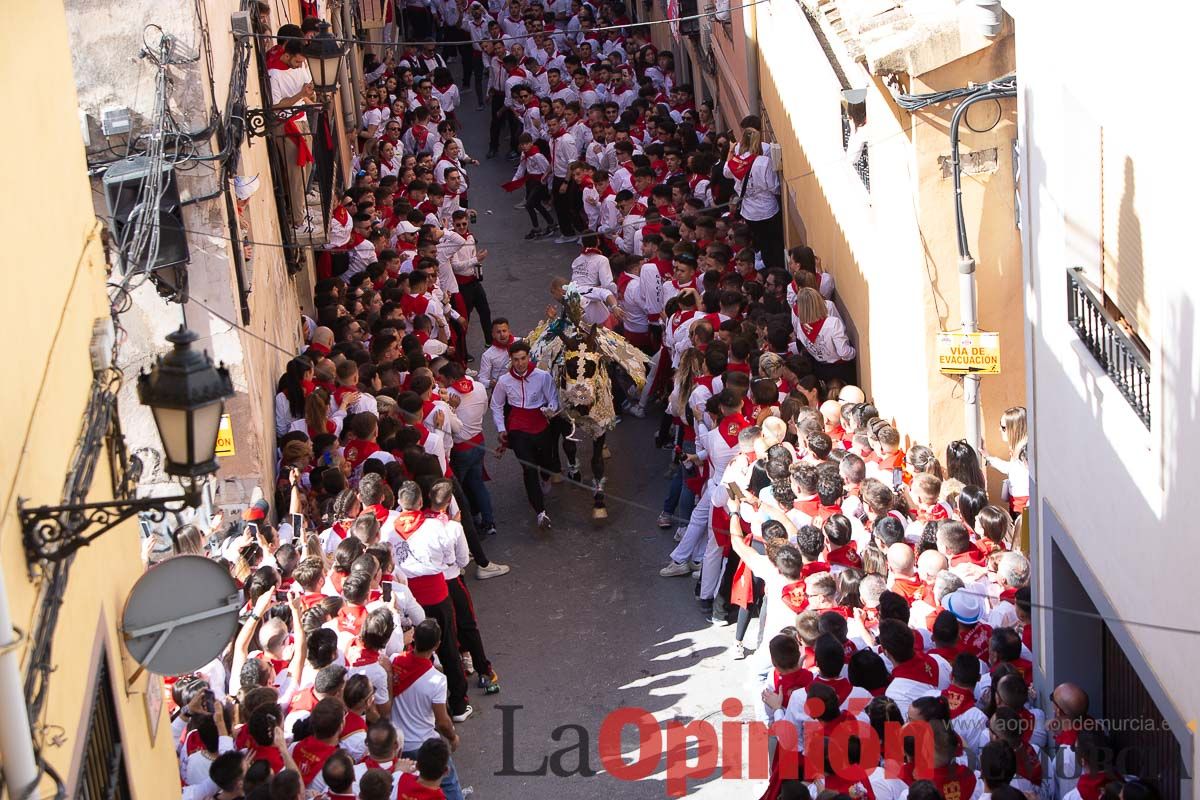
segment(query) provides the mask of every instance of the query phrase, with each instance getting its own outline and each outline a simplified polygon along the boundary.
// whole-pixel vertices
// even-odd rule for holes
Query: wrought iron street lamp
[[[322,22],[316,35],[304,45],[303,50],[316,92],[326,94],[332,93],[338,89],[338,77],[346,49],[331,35],[329,22]]]
[[[218,470],[215,454],[217,436],[225,401],[234,394],[228,370],[222,365],[215,366],[207,353],[191,348],[198,336],[183,327],[166,337],[175,347],[159,359],[150,372],[139,375],[138,390],[139,400],[151,409],[163,444],[167,474],[178,477],[183,488],[182,495],[137,498],[132,495],[140,474],[140,463],[133,458],[121,474],[113,474],[114,491],[119,499],[93,502],[76,502],[53,506],[28,507],[24,499],[17,499],[27,557],[30,564],[61,561],[125,520],[143,512],[161,521],[169,507],[194,506],[199,502],[202,479]],[[119,457],[112,461],[126,464],[123,438],[116,423],[115,393],[95,392],[84,420],[109,420],[109,450],[119,450]],[[88,436],[81,442],[82,458],[93,461],[103,444],[97,437]]]

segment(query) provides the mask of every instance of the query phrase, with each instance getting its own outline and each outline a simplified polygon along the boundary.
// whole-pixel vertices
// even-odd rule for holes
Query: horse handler
[[[505,449],[511,448],[521,465],[525,490],[530,504],[537,515],[537,525],[542,528],[550,528],[551,522],[545,510],[544,496],[549,487],[549,469],[552,459],[553,438],[548,419],[558,412],[559,402],[554,380],[549,373],[534,366],[530,360],[530,345],[523,341],[518,341],[509,346],[510,368],[498,378],[491,400],[491,407],[500,442],[497,455],[502,456]]]

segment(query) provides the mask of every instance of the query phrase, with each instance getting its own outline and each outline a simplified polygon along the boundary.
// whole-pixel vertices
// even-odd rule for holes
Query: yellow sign
[[[936,351],[939,371],[943,374],[955,375],[978,374],[995,375],[1000,374],[1000,349],[999,334],[995,332],[961,333],[944,333],[937,334]]]
[[[221,417],[217,437],[215,455],[219,457],[226,457],[235,455],[235,448],[232,427],[230,418],[228,414],[223,414]]]

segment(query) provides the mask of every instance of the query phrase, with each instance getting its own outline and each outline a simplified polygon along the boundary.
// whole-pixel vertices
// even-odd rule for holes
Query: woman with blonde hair
[[[855,364],[856,350],[849,340],[841,319],[829,315],[826,302],[816,289],[804,288],[797,293],[793,319],[796,338],[814,362],[814,371],[817,377],[827,381],[836,378],[849,383],[855,382]]]
[[[1001,438],[1009,447],[1009,461],[988,455],[984,449],[985,463],[1006,476],[1002,489],[1002,496],[1008,503],[1010,511],[1015,515],[1021,513],[1028,504],[1029,496],[1029,475],[1027,459],[1027,447],[1028,433],[1026,408],[1017,406],[1008,408],[1003,414],[1000,423]]]
[[[747,126],[743,131],[738,144],[731,148],[724,169],[724,176],[734,181],[734,191],[738,198],[738,211],[749,227],[753,243],[767,269],[785,268],[784,241],[781,206],[779,201],[780,183],[778,174],[771,160],[768,147],[763,144],[759,130]]]

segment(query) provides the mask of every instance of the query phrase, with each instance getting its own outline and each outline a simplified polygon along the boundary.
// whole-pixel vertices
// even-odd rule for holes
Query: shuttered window
[[[1107,128],[1100,128],[1101,169],[1100,184],[1101,203],[1100,245],[1102,289],[1106,300],[1119,315],[1132,334],[1146,344],[1151,338],[1151,309],[1148,300],[1142,249],[1141,216],[1138,212],[1138,190],[1146,191],[1136,184],[1135,163],[1123,141]]]
[[[86,742],[75,800],[130,800],[128,780],[124,762],[119,721],[108,668],[106,654],[101,651]]]

